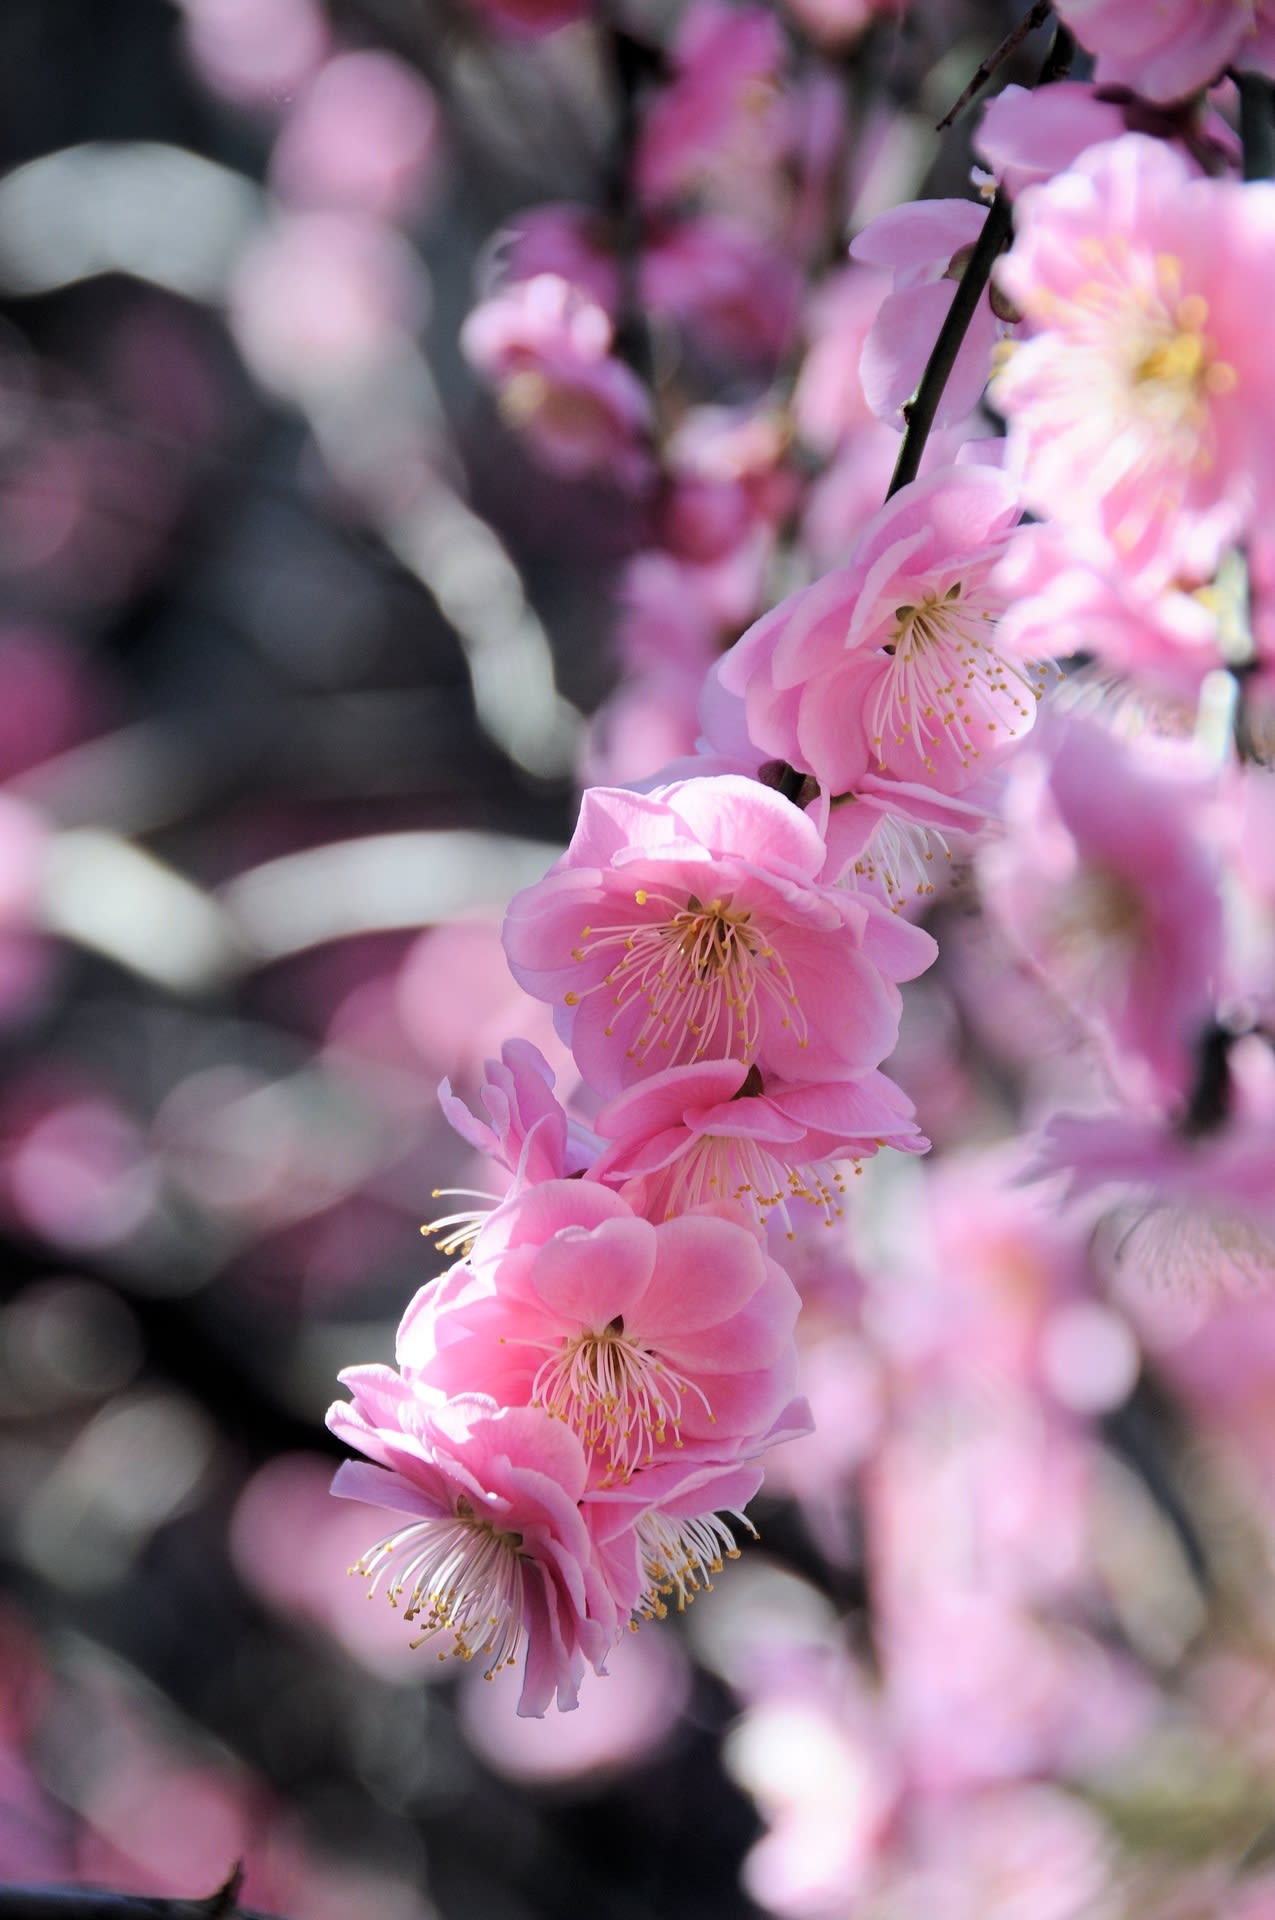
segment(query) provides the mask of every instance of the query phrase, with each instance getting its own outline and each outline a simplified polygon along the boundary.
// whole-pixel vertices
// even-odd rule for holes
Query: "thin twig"
[[[888,501],[901,487],[915,479],[940,400],[968,328],[998,256],[1012,232],[1012,207],[1004,188],[998,188],[978,239],[973,247],[950,308],[914,396],[905,409],[907,428],[886,496]],[[1066,75],[1076,48],[1072,34],[1059,24],[1036,85],[1046,85]]]
[[[975,242],[946,317],[915,394],[904,410],[907,427],[887,493],[887,500],[916,477],[942,394],[996,259],[1005,246],[1012,229],[1012,207],[1008,196],[1001,187],[995,196],[979,236]]]
[[[1005,61],[1009,59],[1025,39],[1044,23],[1052,10],[1052,0],[1037,0],[1030,10],[1004,38],[997,48],[982,61],[964,90],[949,110],[936,124],[936,131],[945,131],[957,117]]]

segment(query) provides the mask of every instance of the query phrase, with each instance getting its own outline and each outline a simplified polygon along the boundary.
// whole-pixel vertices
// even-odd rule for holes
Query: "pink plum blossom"
[[[1264,1037],[1253,1034],[1232,1042],[1227,1049],[1220,1117],[1210,1126],[1183,1126],[1182,1118],[1142,1108],[1102,1113],[1056,1115],[1042,1133],[1035,1171],[1066,1173],[1074,1196],[1105,1195],[1123,1211],[1117,1263],[1133,1277],[1157,1285],[1174,1281],[1198,1298],[1221,1292],[1242,1295],[1275,1283],[1275,1057]]]
[[[1099,56],[1098,81],[1126,85],[1145,99],[1158,102],[1183,101],[1217,79],[1228,65],[1275,76],[1275,10],[1268,0],[1157,0],[1157,5],[1130,4],[1130,0],[1061,0],[1057,13],[1089,51]]]
[[[760,749],[812,774],[827,794],[857,790],[870,772],[956,794],[975,783],[989,764],[1032,725],[1041,672],[1034,665],[1023,674],[994,648],[994,623],[1006,603],[993,575],[1019,511],[1014,487],[990,466],[946,469],[902,488],[865,528],[850,564],[791,596],[754,625],[722,662],[716,674],[723,688],[744,698],[749,735]]]
[[[390,220],[410,215],[421,196],[438,157],[439,113],[433,96],[415,70],[385,52],[344,52],[326,63],[290,116],[271,156],[271,174],[276,190],[293,205],[351,209]]]
[[[346,1461],[338,1471],[332,1491],[406,1517],[393,1533],[369,1548],[356,1568],[377,1588],[385,1577],[392,1606],[405,1599],[404,1619],[424,1618],[417,1645],[450,1636],[453,1654],[466,1661],[479,1656],[490,1673],[525,1659],[519,1714],[541,1715],[555,1695],[560,1708],[573,1707],[585,1661],[601,1671],[615,1635],[615,1608],[597,1568],[578,1504],[588,1476],[584,1450],[567,1426],[537,1407],[505,1407],[478,1393],[432,1403],[385,1366],[347,1368],[339,1377],[354,1395],[353,1403],[338,1402],[329,1410],[328,1426],[376,1464]]]
[[[1101,545],[1096,548],[1056,521],[1022,528],[1011,544],[996,577],[1009,602],[998,626],[998,643],[1008,658],[1034,659],[1064,636],[1068,651],[1093,656],[1100,668],[1149,692],[1195,705],[1204,675],[1223,664],[1219,596],[1215,588],[1146,584],[1114,563]]]
[[[730,774],[678,782],[644,796],[611,789],[588,789],[569,849],[544,880],[515,897],[506,919],[505,940],[512,971],[528,992],[555,1005],[586,1082],[607,1095],[664,1068],[710,1058],[733,1058],[779,1079],[808,1082],[875,1068],[896,1040],[900,1001],[894,982],[922,972],[936,951],[928,935],[818,880],[826,850],[815,826],[789,801],[751,780]]]
[[[712,1590],[712,1576],[722,1570],[724,1560],[739,1558],[736,1530],[757,1536],[743,1510],[761,1485],[762,1471],[756,1464],[664,1461],[620,1483],[591,1490],[584,1498],[582,1511],[618,1613],[632,1622],[666,1618],[671,1601],[674,1610],[682,1613],[700,1592]]]
[[[1209,848],[1207,812],[1215,785],[1191,748],[1170,741],[1124,743],[1097,724],[1072,716],[1056,722],[1034,750],[1012,768],[1005,806],[1006,835],[984,851],[980,870],[989,907],[1011,941],[1091,1032],[1128,1091],[1167,1099],[1184,1098],[1192,1081],[1196,1041],[1212,1015],[1223,959],[1223,928],[1216,862]]]
[[[1130,135],[1083,153],[1067,173],[1019,197],[1015,245],[996,269],[1000,283],[1031,325],[1033,337],[1014,346],[993,381],[992,400],[1008,421],[1007,463],[1029,507],[1103,538],[1122,567],[1164,583],[1178,576],[1203,581],[1271,496],[1270,456],[1265,426],[1272,413],[1272,363],[1260,318],[1275,302],[1275,185],[1199,178],[1180,153],[1143,135]]]
[[[487,1218],[467,1259],[441,1282],[418,1293],[399,1328],[398,1360],[414,1387],[453,1393],[478,1385],[507,1405],[540,1407],[576,1435],[602,1486],[626,1480],[675,1453],[701,1462],[738,1460],[760,1450],[794,1396],[795,1352],[791,1335],[800,1303],[789,1278],[738,1220],[702,1212],[655,1225],[636,1216],[622,1197],[593,1182],[550,1181],[526,1192]]]
[[[789,135],[781,77],[785,49],[782,28],[774,14],[759,6],[721,4],[721,0],[695,0],[684,14],[672,52],[674,75],[657,96],[647,116],[638,148],[636,171],[638,189],[648,204],[674,200],[707,186],[746,198],[769,190]]]
[[[735,217],[705,213],[691,220],[659,222],[652,229],[641,263],[640,282],[643,300],[652,312],[675,322],[707,349],[747,361],[773,360],[783,353],[794,335],[800,311],[803,286],[797,267],[777,246]]]
[[[846,1180],[839,1160],[869,1157],[885,1145],[921,1153],[928,1144],[916,1129],[911,1104],[885,1075],[875,1071],[823,1085],[762,1085],[760,1074],[728,1059],[671,1068],[640,1083],[605,1106],[596,1118],[597,1130],[609,1144],[589,1170],[589,1176],[616,1187],[636,1210],[653,1220],[670,1219],[702,1205],[734,1201],[761,1229],[773,1210],[787,1223],[790,1202],[815,1206],[829,1223],[841,1214]]]
[[[645,389],[634,373],[612,354],[613,330],[609,315],[586,294],[558,276],[542,274],[489,297],[471,312],[461,331],[461,344],[469,360],[497,388],[501,411],[510,424],[526,433],[542,463],[562,478],[577,479],[604,470],[626,488],[639,488],[649,476],[649,405]]]
[[[554,1093],[554,1074],[538,1048],[526,1040],[514,1039],[503,1044],[500,1061],[487,1061],[479,1098],[488,1115],[487,1123],[477,1118],[454,1094],[446,1077],[439,1086],[439,1101],[450,1124],[461,1137],[504,1167],[521,1184],[532,1185],[581,1171],[591,1156],[590,1145],[581,1138]]]
[[[998,182],[1013,197],[1028,185],[1039,184],[1068,169],[1086,148],[1118,138],[1127,130],[1124,112],[1113,100],[1100,98],[1091,84],[1060,79],[1046,88],[1030,89],[1010,84],[985,107],[974,143]]]
[[[987,219],[986,208],[970,200],[919,201],[884,213],[868,224],[851,244],[851,257],[870,266],[894,269],[893,288],[879,310],[864,342],[861,371],[867,404],[878,417],[901,431],[906,422],[902,411],[917,388],[953,299],[967,258]],[[980,299],[946,383],[934,419],[941,428],[962,421],[978,405],[990,374],[993,350],[1013,317],[991,288]]]

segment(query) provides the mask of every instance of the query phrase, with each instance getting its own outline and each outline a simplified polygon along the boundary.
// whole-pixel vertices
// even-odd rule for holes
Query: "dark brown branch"
[[[936,131],[943,131],[952,123],[1005,61],[1009,59],[1025,39],[1044,23],[1052,10],[1052,0],[1037,0],[1031,9],[1004,38],[994,51],[982,61],[969,82],[953,105],[936,124]]]
[[[1010,237],[1012,226],[1012,206],[1003,188],[998,189],[977,241],[973,247],[950,308],[914,396],[905,409],[906,431],[886,496],[887,500],[917,477],[922,455],[944,390],[978,304],[987,285],[993,265]]]
[[[951,306],[916,391],[905,410],[907,428],[887,494],[887,500],[916,477],[941,396],[996,259],[1012,235],[1012,207],[1003,188],[998,189],[979,236],[971,252]],[[1036,84],[1045,86],[1069,72],[1075,49],[1074,37],[1059,24]]]
[[[0,1920],[269,1920],[266,1916],[239,1907],[236,1903],[241,1878],[238,1868],[224,1886],[205,1899],[174,1899],[117,1893],[84,1888],[0,1887]]]

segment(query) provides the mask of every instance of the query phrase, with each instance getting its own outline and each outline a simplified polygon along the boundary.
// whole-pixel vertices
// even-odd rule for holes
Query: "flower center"
[[[453,1519],[433,1519],[414,1523],[379,1541],[349,1571],[370,1580],[369,1598],[388,1572],[387,1598],[395,1609],[406,1592],[405,1620],[424,1616],[424,1631],[410,1643],[415,1648],[444,1632],[452,1634],[451,1654],[468,1662],[478,1655],[486,1657],[485,1677],[491,1678],[500,1667],[515,1665],[525,1637],[521,1535],[502,1531],[475,1515],[468,1501],[460,1496]],[[438,1659],[447,1659],[447,1650],[439,1650]]]
[[[1014,735],[1032,712],[1028,701],[1043,696],[1046,668],[1029,661],[1023,671],[994,651],[984,634],[994,615],[966,600],[959,580],[941,594],[930,590],[919,603],[897,606],[892,637],[883,650],[892,657],[892,668],[883,676],[867,721],[879,771],[887,771],[890,748],[910,741],[929,774],[938,771],[933,755],[936,743],[947,742],[965,769],[978,759],[987,735],[1001,730]]]
[[[673,1164],[649,1180],[645,1205],[668,1221],[698,1206],[729,1199],[741,1204],[764,1229],[772,1213],[777,1213],[790,1240],[796,1237],[788,1207],[794,1201],[817,1207],[827,1228],[842,1217],[847,1184],[842,1166],[834,1160],[791,1161],[762,1141],[746,1136],[706,1134],[697,1136]],[[855,1174],[862,1172],[858,1161],[854,1161]]]
[[[705,1395],[693,1382],[625,1334],[622,1316],[618,1316],[601,1332],[590,1330],[562,1343],[539,1368],[532,1385],[532,1401],[569,1425],[588,1453],[603,1456],[608,1467],[604,1485],[616,1476],[625,1481],[653,1458],[656,1446],[665,1444],[671,1435],[673,1445],[680,1448],[683,1407],[688,1394],[698,1398],[711,1421],[713,1412]]]
[[[667,1602],[673,1600],[677,1611],[682,1613],[700,1591],[712,1591],[712,1575],[722,1572],[724,1559],[736,1559],[741,1554],[730,1526],[716,1512],[685,1520],[656,1511],[644,1515],[636,1524],[646,1584],[637,1604],[637,1612],[645,1619],[665,1619],[669,1610]],[[743,1514],[730,1515],[756,1539],[757,1531]]]
[[[799,1046],[807,1045],[806,1028],[788,969],[751,912],[734,908],[729,899],[718,897],[705,904],[694,894],[683,900],[656,890],[638,889],[632,899],[643,915],[596,927],[585,925],[572,957],[581,962],[602,955],[615,957],[601,983],[587,992],[613,987],[617,1018],[645,1005],[626,1056],[644,1065],[653,1048],[668,1056],[663,1066],[731,1056],[749,1064],[758,1049],[767,1002],[785,1028],[797,1024]],[[566,1004],[578,1005],[583,995],[567,993]]]
[[[1231,392],[1237,383],[1234,368],[1214,356],[1205,329],[1209,314],[1208,302],[1198,293],[1176,298],[1180,280],[1180,263],[1167,255],[1158,264],[1158,295],[1149,314],[1141,303],[1132,315],[1128,339],[1129,369],[1133,400],[1138,413],[1153,427],[1170,433],[1184,428],[1192,441],[1206,429],[1206,399]]]

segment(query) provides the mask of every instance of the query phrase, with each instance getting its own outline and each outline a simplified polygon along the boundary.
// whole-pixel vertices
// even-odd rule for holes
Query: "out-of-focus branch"
[[[222,1886],[202,1899],[174,1899],[123,1894],[80,1888],[18,1887],[0,1888],[0,1920],[267,1920],[262,1916],[240,1907],[237,1901],[243,1878],[242,1866],[238,1863]]]
[[[936,131],[943,131],[948,128],[1004,62],[1009,59],[1023,41],[1034,31],[1043,24],[1052,10],[1052,0],[1037,0],[1030,10],[1005,37],[993,52],[981,62],[967,85],[952,106],[936,124]]]
[[[1240,100],[1240,122],[1243,176],[1246,181],[1266,180],[1275,175],[1275,88],[1264,76],[1254,73],[1240,73],[1237,78]]]

